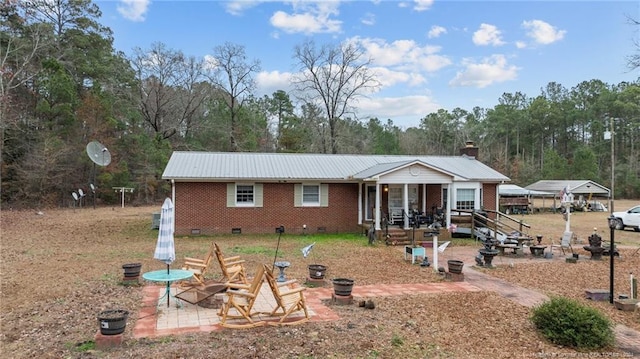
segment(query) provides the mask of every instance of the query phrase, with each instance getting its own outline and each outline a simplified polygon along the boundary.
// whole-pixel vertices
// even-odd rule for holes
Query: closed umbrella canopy
[[[167,264],[167,270],[169,266],[175,259],[174,230],[174,207],[170,198],[166,198],[162,207],[157,244],[154,254],[154,258]]]

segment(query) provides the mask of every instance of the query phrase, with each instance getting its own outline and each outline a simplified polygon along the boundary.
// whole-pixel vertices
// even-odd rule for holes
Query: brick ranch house
[[[468,142],[459,156],[363,155],[346,155],[273,153],[173,152],[161,178],[172,182],[172,197],[175,207],[175,235],[242,233],[274,233],[277,226],[284,226],[287,233],[361,233],[365,225],[372,225],[379,230],[385,219],[408,230],[410,224],[405,215],[414,211],[427,215],[436,210],[443,212],[449,226],[452,208],[497,210],[499,202],[498,185],[510,179],[476,159],[478,148]]]

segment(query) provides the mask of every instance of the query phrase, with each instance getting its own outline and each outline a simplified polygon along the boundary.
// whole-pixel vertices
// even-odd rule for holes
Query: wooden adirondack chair
[[[225,257],[222,252],[219,246],[214,242],[214,252],[216,257],[218,261],[224,278],[222,279],[228,282],[231,282],[247,284],[249,283],[247,278],[246,271],[244,265],[245,260],[241,260],[239,256]]]
[[[206,255],[203,259],[188,257],[184,258],[185,262],[182,269],[191,271],[193,275],[192,279],[195,280],[186,285],[205,285],[205,275],[213,259],[214,255],[214,251],[215,243],[212,243]]]
[[[250,328],[264,325],[264,321],[255,321],[252,316],[259,313],[253,311],[254,304],[258,297],[264,278],[264,268],[261,264],[257,269],[256,274],[251,283],[247,285],[240,283],[226,282],[227,289],[221,309],[218,313],[220,317],[220,325],[224,327],[233,328]],[[244,319],[244,321],[231,323],[227,321],[231,319]]]
[[[268,322],[269,325],[296,325],[309,321],[309,316],[303,292],[307,287],[297,287],[292,289],[277,283],[275,277],[266,265],[264,265],[264,272],[266,280],[270,287],[276,301],[276,306],[269,315],[272,316],[280,316],[280,320],[276,322]],[[290,315],[301,310],[304,314],[304,316],[299,318],[298,317],[292,318]]]

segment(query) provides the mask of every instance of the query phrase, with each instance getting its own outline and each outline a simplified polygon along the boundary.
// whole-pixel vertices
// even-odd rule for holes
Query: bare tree
[[[326,45],[317,48],[314,42],[309,41],[295,47],[294,57],[297,61],[299,73],[294,77],[293,82],[304,102],[312,102],[321,103],[329,123],[331,153],[337,153],[337,125],[342,116],[352,109],[352,103],[356,101],[358,97],[362,96],[378,87],[379,83],[369,68],[371,59],[363,59],[363,52],[353,43],[340,44],[336,46]]]
[[[180,51],[169,49],[163,43],[156,43],[148,50],[136,48],[133,56],[130,60],[139,82],[139,105],[144,120],[156,134],[160,135],[165,140],[178,134],[185,136],[190,130],[193,125],[193,119],[207,95],[208,91],[205,86],[198,86],[205,78],[205,67],[202,60],[198,60],[193,57],[187,57]]]
[[[26,3],[19,1],[5,1],[0,6],[0,149],[3,153],[5,131],[16,124],[19,118],[23,117],[19,113],[25,103],[30,103],[33,90],[33,82],[42,69],[39,60],[47,50],[51,43],[49,39],[49,28],[47,24],[28,22],[28,7]],[[23,100],[18,99],[22,93]]]
[[[629,55],[627,60],[629,60],[627,64],[630,70],[634,70],[640,68],[640,21],[632,18],[628,16],[628,22],[633,26],[639,27],[636,30],[638,35],[633,40],[636,50],[635,54]]]
[[[232,151],[236,151],[240,150],[238,142],[238,138],[240,135],[239,115],[246,100],[250,99],[256,85],[253,75],[260,70],[260,64],[258,60],[248,61],[246,55],[244,46],[233,44],[228,42],[223,45],[215,47],[213,57],[215,69],[214,74],[211,80],[218,89],[229,112],[230,128],[230,147]]]

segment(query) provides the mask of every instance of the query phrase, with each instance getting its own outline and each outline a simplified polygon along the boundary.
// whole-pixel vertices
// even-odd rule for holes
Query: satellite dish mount
[[[103,167],[108,166],[111,162],[111,155],[107,148],[98,141],[92,141],[86,145],[86,150],[87,154],[94,164],[93,169],[93,182],[91,186],[93,194],[93,204],[94,210],[96,205],[96,196],[95,189],[93,185],[96,181],[96,165]]]

